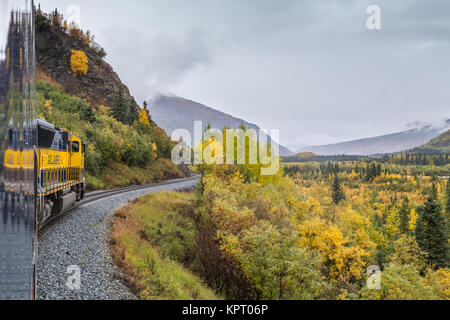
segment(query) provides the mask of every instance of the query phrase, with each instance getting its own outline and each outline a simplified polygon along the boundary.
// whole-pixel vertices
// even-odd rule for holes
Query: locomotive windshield
[[[40,125],[38,127],[38,144],[39,148],[48,149],[54,150],[67,151],[68,145],[68,133],[62,130],[58,130]]]

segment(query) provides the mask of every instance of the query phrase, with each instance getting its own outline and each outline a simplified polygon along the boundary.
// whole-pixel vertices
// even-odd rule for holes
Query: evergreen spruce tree
[[[127,112],[126,116],[125,123],[129,125],[133,125],[134,122],[138,120],[139,116],[139,108],[134,99],[131,99],[127,104]]]
[[[382,171],[382,167],[380,163],[378,163],[377,166],[376,175],[379,176],[381,175]]]
[[[332,188],[332,197],[333,201],[336,205],[340,203],[339,202],[345,199],[345,195],[343,191],[340,183],[339,178],[337,174],[335,174],[333,183]]]
[[[127,119],[128,107],[127,102],[124,96],[123,89],[122,85],[118,91],[115,95],[114,97],[112,106],[113,116],[116,120],[121,122],[123,123],[127,123]]]
[[[337,161],[335,164],[334,171],[334,173],[337,175],[340,171],[339,165]]]
[[[446,193],[446,206],[445,208],[447,216],[450,216],[450,179],[447,180]]]
[[[152,121],[149,109],[148,110],[148,105],[147,101],[144,101],[143,103],[143,107],[147,114],[147,116],[151,124]]]
[[[442,213],[441,206],[438,199],[436,187],[434,183],[430,195],[424,206],[420,208],[420,215],[417,223],[416,232],[416,238],[420,248],[428,254],[428,262],[436,268],[443,268],[449,266],[448,245],[448,240],[446,219]]]
[[[410,233],[409,232],[410,214],[410,207],[409,200],[406,196],[403,199],[402,205],[399,212],[400,220],[400,229],[401,233],[406,234]]]
[[[366,181],[370,181],[371,179],[370,170],[370,166],[371,165],[367,164],[366,169]]]
[[[376,177],[377,175],[377,170],[376,165],[377,164],[373,163],[371,165],[370,174],[370,178],[372,182]]]

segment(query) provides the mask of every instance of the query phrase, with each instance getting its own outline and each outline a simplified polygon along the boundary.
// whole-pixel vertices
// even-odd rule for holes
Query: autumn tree
[[[419,246],[414,238],[406,235],[402,235],[399,239],[393,242],[393,247],[394,251],[392,255],[388,259],[388,263],[394,263],[398,265],[409,265],[414,266],[417,270],[421,271],[425,269],[426,264],[425,262],[426,258],[426,254],[420,250]]]
[[[69,34],[72,38],[76,40],[81,41],[83,36],[83,31],[79,28],[73,23],[70,23],[69,26]]]
[[[148,125],[150,124],[146,109],[144,107],[139,113],[139,123],[144,125]]]
[[[288,232],[284,230],[279,231],[268,223],[263,222],[260,226],[255,226],[246,231],[244,236],[241,242],[244,249],[237,250],[236,256],[244,272],[253,285],[256,292],[257,299],[286,299],[307,300],[318,299],[322,297],[326,284],[322,278],[320,273],[321,263],[321,258],[316,254],[304,249],[300,249],[296,244],[296,238]]]
[[[325,268],[325,273],[329,278],[335,282],[346,282],[353,278],[360,279],[364,265],[364,260],[369,254],[367,251],[357,246],[351,246],[348,238],[344,236],[340,230],[336,226],[328,224],[325,221],[318,218],[316,218],[304,222],[297,227],[299,232],[299,241],[300,247],[309,249],[320,253],[322,257]]]
[[[428,262],[436,268],[447,267],[448,265],[448,240],[446,220],[442,213],[441,206],[437,197],[437,193],[435,184],[433,184],[431,193],[428,198],[423,207],[420,208],[420,213],[416,229],[416,237],[420,248],[428,254]]]
[[[90,46],[93,37],[91,37],[91,34],[89,30],[87,30],[87,32],[83,34],[82,34],[81,38],[81,42],[86,46]]]
[[[372,300],[434,300],[438,298],[432,287],[429,286],[416,268],[412,265],[402,265],[394,263],[390,263],[384,270],[382,274],[382,283],[381,290],[370,290],[366,288],[363,288],[362,293],[362,298]]]
[[[88,59],[86,55],[83,51],[76,50],[72,50],[72,55],[70,60],[71,66],[72,71],[76,74],[79,75],[86,75],[88,71]]]
[[[388,236],[392,239],[397,238],[400,233],[400,227],[401,223],[399,214],[398,209],[394,206],[392,206],[388,212],[386,212],[387,215],[385,221],[385,231]]]

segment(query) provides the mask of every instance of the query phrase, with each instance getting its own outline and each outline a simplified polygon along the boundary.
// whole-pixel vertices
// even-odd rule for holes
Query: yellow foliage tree
[[[144,125],[148,125],[150,124],[149,119],[147,113],[145,109],[141,109],[140,113],[139,114],[139,123],[143,124]]]
[[[318,218],[313,219],[305,222],[298,226],[300,247],[318,251],[321,255],[325,265],[327,266],[327,272],[331,280],[337,281],[342,280],[347,281],[352,278],[360,279],[363,270],[365,266],[364,259],[370,254],[357,246],[349,246],[349,242],[338,228],[332,225],[327,224],[325,221]]]
[[[155,159],[156,161],[157,157],[157,145],[154,143],[152,143],[152,153],[153,159]]]
[[[86,75],[88,70],[88,59],[86,55],[83,51],[76,50],[72,50],[71,63],[71,68],[73,72],[79,75]]]
[[[428,285],[432,286],[435,290],[442,300],[450,300],[450,271],[449,267],[444,269],[440,269],[436,271],[431,270],[428,272],[426,281]]]
[[[409,229],[413,232],[415,232],[416,226],[417,221],[419,216],[415,209],[411,210],[410,216]]]
[[[111,113],[111,108],[103,105],[99,105],[101,106],[98,106],[98,112],[103,115],[110,115]]]
[[[389,216],[387,217],[386,226],[386,230],[387,234],[391,237],[394,237],[400,233],[400,217],[397,209],[396,208],[392,208],[389,213]]]
[[[47,119],[52,115],[52,109],[53,109],[52,105],[53,101],[51,100],[45,100],[43,104],[43,106],[40,111],[38,115],[38,116],[42,118]]]

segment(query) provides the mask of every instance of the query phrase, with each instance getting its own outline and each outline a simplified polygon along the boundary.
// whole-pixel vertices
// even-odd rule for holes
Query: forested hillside
[[[93,36],[88,32],[84,32],[75,25],[67,23],[57,11],[47,14],[38,11],[36,19],[37,38],[36,36],[38,80],[37,84],[39,115],[54,125],[68,130],[82,139],[87,143],[86,162],[86,176],[88,189],[100,189],[117,187],[133,184],[140,184],[163,180],[184,175],[170,160],[173,143],[164,131],[153,122],[147,110],[139,107],[127,88],[108,64],[103,59],[106,54],[103,49],[93,42]]]
[[[416,148],[411,151],[414,153],[450,153],[450,130],[446,131],[446,132],[432,140],[426,144],[420,147]]]

